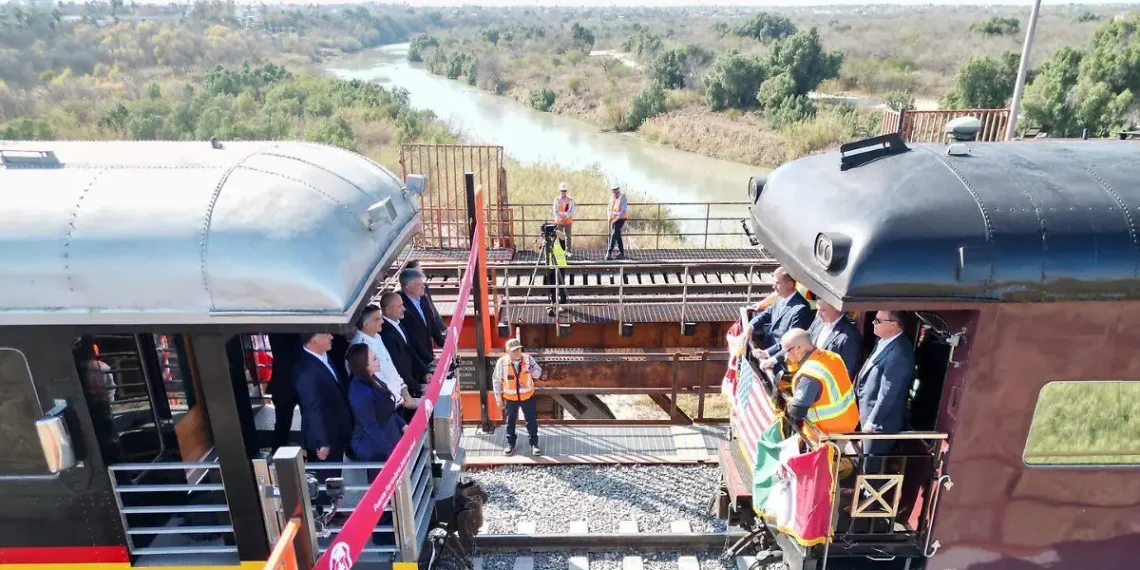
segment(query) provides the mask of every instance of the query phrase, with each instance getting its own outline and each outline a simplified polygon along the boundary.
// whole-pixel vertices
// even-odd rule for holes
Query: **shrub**
[[[666,112],[666,96],[664,91],[659,85],[651,84],[631,100],[626,118],[626,127],[630,130],[636,130],[648,119]]]
[[[544,88],[534,90],[529,94],[530,105],[537,110],[547,112],[551,110],[555,102],[556,96],[554,92],[548,88]]]

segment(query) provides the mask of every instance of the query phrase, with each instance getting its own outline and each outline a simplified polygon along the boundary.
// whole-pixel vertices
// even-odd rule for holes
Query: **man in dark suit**
[[[796,283],[783,267],[778,267],[773,273],[777,298],[771,305],[753,317],[750,323],[754,342],[760,349],[754,356],[761,359],[773,357],[780,352],[780,340],[785,333],[794,328],[806,329],[810,326],[812,317],[809,305],[802,295],[796,290]]]
[[[861,336],[852,322],[840,311],[821,299],[817,301],[818,307],[816,317],[807,331],[813,346],[838,354],[843,360],[848,372],[848,378],[856,378],[861,351]],[[762,368],[775,369],[778,375],[784,365],[784,357],[782,349],[779,353],[760,362]]]
[[[906,410],[906,398],[914,378],[915,364],[912,344],[903,333],[904,325],[900,313],[893,311],[878,311],[874,320],[874,335],[879,338],[873,351],[861,368],[856,379],[856,393],[859,406],[860,424],[864,433],[897,434],[904,429]],[[895,442],[888,440],[864,440],[864,453],[870,455],[883,455],[891,453]],[[872,465],[869,460],[868,470]]]
[[[430,288],[425,281],[424,288],[424,297],[426,298],[427,302],[435,316],[439,330],[443,331],[443,335],[446,336],[447,327],[438,311],[436,309]],[[418,259],[411,259],[406,263],[406,268],[410,269],[414,269],[422,271],[420,267],[420,263]]]
[[[416,269],[405,269],[400,274],[401,295],[405,311],[404,317],[400,321],[401,328],[406,335],[408,344],[419,356],[423,362],[430,363],[434,360],[432,342],[442,349],[444,342],[443,331],[438,325],[438,321],[432,306],[424,296],[425,284],[423,273]]]
[[[342,388],[342,380],[329,358],[328,351],[332,348],[333,336],[327,333],[313,333],[304,336],[304,345],[294,368],[294,379],[302,415],[302,428],[308,463],[341,462],[350,443],[353,427],[353,419]],[[328,478],[341,476],[339,470],[318,470],[315,474],[322,483]]]
[[[266,392],[272,396],[275,416],[275,423],[272,441],[272,449],[274,453],[280,447],[289,445],[293,418],[298,401],[298,397],[294,383],[294,368],[302,350],[302,342],[299,334],[269,334],[268,337],[273,358],[271,376]]]
[[[381,296],[380,305],[384,320],[380,333],[381,340],[388,351],[397,370],[412,397],[422,397],[423,387],[430,378],[431,369],[430,364],[423,361],[417,352],[412,349],[407,340],[407,334],[400,325],[406,313],[401,294],[389,292]]]

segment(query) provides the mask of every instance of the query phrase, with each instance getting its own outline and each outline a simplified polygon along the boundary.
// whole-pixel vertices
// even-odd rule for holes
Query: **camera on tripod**
[[[543,223],[540,227],[541,234],[546,242],[552,242],[556,235],[557,225],[552,223]]]

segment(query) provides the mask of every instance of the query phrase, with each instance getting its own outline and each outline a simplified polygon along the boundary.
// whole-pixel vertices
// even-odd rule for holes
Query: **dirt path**
[[[633,58],[631,53],[614,50],[592,50],[589,55],[592,57],[609,57],[620,61],[627,66],[641,71],[642,66]]]

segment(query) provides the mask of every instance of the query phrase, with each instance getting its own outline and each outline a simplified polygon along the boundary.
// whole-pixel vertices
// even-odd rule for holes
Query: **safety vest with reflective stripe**
[[[626,219],[628,212],[621,210],[621,203],[624,196],[620,195],[619,196],[611,200],[610,211],[610,217],[611,221],[622,220]]]
[[[799,365],[792,382],[794,388],[803,377],[812,377],[821,383],[820,397],[810,408],[807,417],[818,430],[826,434],[849,433],[855,431],[859,422],[859,415],[854,392],[846,367],[841,357],[836,353],[822,349],[815,349],[809,357]]]
[[[529,399],[533,396],[535,388],[533,380],[530,375],[528,366],[529,358],[527,354],[523,353],[518,367],[521,372],[516,376],[516,368],[509,355],[502,356],[506,361],[507,373],[503,383],[503,398],[512,401],[524,401]]]
[[[553,259],[548,259],[548,266],[553,267],[556,265],[566,267],[568,264],[565,250],[563,249],[559,240],[554,240],[552,248]]]
[[[558,223],[566,225],[571,225],[573,221],[573,199],[568,196],[564,197],[560,196],[556,199],[556,211],[559,215]]]

